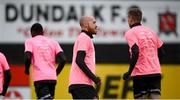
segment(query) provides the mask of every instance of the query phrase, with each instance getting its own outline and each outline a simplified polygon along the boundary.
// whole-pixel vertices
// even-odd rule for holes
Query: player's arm
[[[132,56],[130,60],[130,66],[128,72],[131,74],[137,62],[139,53],[139,46],[138,48],[137,44],[134,44],[131,48],[132,52]]]
[[[62,70],[63,69],[67,59],[66,58],[65,54],[63,53],[65,52],[60,52],[56,55],[56,59],[57,63],[59,63],[57,68],[56,71],[57,75],[59,75]]]
[[[139,53],[139,48],[136,43],[131,47],[132,55],[132,57],[130,59],[130,66],[128,72],[123,75],[123,79],[125,80],[129,78],[137,62]]]
[[[10,83],[11,79],[11,75],[10,68],[9,70],[5,70],[4,73],[4,79],[3,90],[1,94],[2,94],[4,97],[6,93]]]
[[[165,51],[163,47],[163,45],[159,48],[158,49],[158,56],[159,60],[162,60],[165,55],[166,55]]]
[[[86,64],[84,60],[86,55],[86,52],[84,51],[79,51],[77,52],[76,63],[80,68],[90,79],[94,81],[95,84],[100,84],[100,78],[95,76],[91,71]]]
[[[29,71],[31,63],[32,53],[28,51],[27,50],[24,54],[24,59],[25,63],[24,61],[25,65],[25,74],[29,75]]]

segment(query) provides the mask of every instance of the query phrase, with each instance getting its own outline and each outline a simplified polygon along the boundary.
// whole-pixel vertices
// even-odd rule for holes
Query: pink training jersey
[[[139,49],[139,56],[136,64],[131,75],[131,76],[142,75],[153,74],[157,73],[161,73],[160,63],[159,62],[157,49],[161,47],[163,43],[158,37],[156,33],[155,33],[150,29],[144,26],[140,26],[142,25],[134,27],[125,33],[125,37],[128,42],[130,54],[131,54],[131,47],[136,43],[138,45]]]
[[[76,61],[77,52],[80,51],[85,51],[86,53],[85,60],[84,60],[86,64],[91,71],[91,72],[95,73],[95,52],[93,43],[90,37],[84,33],[83,32],[81,33],[80,34],[75,42],[73,52],[73,56],[71,68],[70,72],[70,76],[69,81],[70,79],[70,85],[73,84],[82,84],[93,85],[93,81],[89,78],[85,74],[78,66],[78,64],[77,66],[75,59]]]
[[[37,35],[39,36],[36,36],[27,40],[26,39],[25,46],[25,52],[27,51],[32,52],[32,66],[33,64],[32,72],[33,70],[32,76],[34,81],[45,80],[56,80],[57,76],[56,75],[55,58],[56,54],[62,51],[63,51],[57,42],[46,37],[41,35]]]
[[[3,89],[3,84],[4,82],[3,83],[4,77],[4,71],[11,69],[10,68],[8,63],[4,55],[0,52],[0,93],[2,93]]]

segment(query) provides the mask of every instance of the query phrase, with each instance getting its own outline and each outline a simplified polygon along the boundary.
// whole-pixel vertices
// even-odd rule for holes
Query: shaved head
[[[93,32],[92,34],[96,34],[95,33],[97,27],[96,25],[96,21],[94,17],[95,16],[82,16],[80,20],[80,23],[81,29],[86,31]]]
[[[87,23],[90,21],[94,19],[94,17],[92,16],[82,16],[80,20],[80,26],[82,27],[86,27]]]

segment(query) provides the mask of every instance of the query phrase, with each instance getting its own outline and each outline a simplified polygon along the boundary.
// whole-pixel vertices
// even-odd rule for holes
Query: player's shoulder
[[[149,32],[154,35],[158,35],[157,34],[152,28],[145,26],[144,25],[144,30],[145,28],[147,32]]]
[[[5,55],[1,52],[0,51],[0,56],[3,55]]]
[[[153,31],[150,27],[142,25],[142,29],[145,30],[149,31]]]
[[[137,26],[133,28],[132,29],[133,32],[138,33],[142,31],[144,31],[154,33],[154,32],[150,27],[142,25],[138,25],[140,26]]]
[[[132,35],[133,33],[133,29],[132,28],[126,31],[124,36],[127,37]]]
[[[81,32],[78,37],[78,39],[89,40],[91,39],[86,33],[82,32]]]
[[[0,53],[0,58],[4,57],[3,58],[6,56],[1,52]]]
[[[33,38],[28,38],[30,39],[26,39],[25,42],[25,43],[30,42],[31,42]]]
[[[53,39],[47,37],[47,38],[49,42],[49,43],[54,44],[59,44],[59,42]]]
[[[44,37],[49,41],[54,42],[58,42],[57,41],[51,38],[47,37]]]

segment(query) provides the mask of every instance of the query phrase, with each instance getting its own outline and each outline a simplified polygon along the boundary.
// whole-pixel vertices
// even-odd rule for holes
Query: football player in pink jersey
[[[134,98],[137,99],[160,99],[161,89],[161,69],[159,59],[161,59],[165,53],[163,49],[163,43],[154,31],[147,27],[142,25],[141,23],[142,17],[142,13],[140,9],[136,8],[130,8],[128,12],[128,22],[130,29],[125,33],[125,37],[127,41],[129,46],[130,56],[130,66],[128,72],[127,72],[123,75],[123,79],[125,80],[129,79],[130,76],[132,76],[133,80],[133,86]]]
[[[63,68],[65,64],[66,60],[65,54],[64,53],[58,42],[48,38],[43,35],[43,29],[41,25],[42,24],[36,23],[32,25],[31,30],[31,34],[32,38],[26,40],[25,45],[25,54],[24,52],[25,60],[25,74],[29,75],[29,70],[31,62],[32,64],[32,76],[34,83],[37,99],[53,99],[54,97],[55,88],[57,79],[58,74],[59,75]],[[55,64],[58,63],[59,63],[58,67],[56,69]]]
[[[0,95],[5,96],[11,80],[11,74],[9,65],[6,59],[6,58],[3,53],[0,52]]]
[[[101,83],[101,82],[100,78],[95,75],[95,71],[96,67],[95,62],[95,54],[94,45],[92,41],[93,35],[97,33],[97,29],[96,22],[95,18],[92,16],[82,16],[80,20],[81,32],[77,38],[75,42],[73,52],[73,56],[70,74],[69,80],[70,82],[69,91],[72,95],[73,99],[98,99],[98,95],[94,87],[93,88],[93,83],[97,84],[95,85],[100,85]]]

